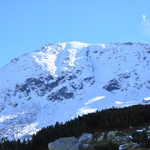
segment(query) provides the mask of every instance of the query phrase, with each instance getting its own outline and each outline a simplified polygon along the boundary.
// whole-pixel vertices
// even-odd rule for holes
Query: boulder
[[[79,140],[77,138],[73,137],[67,137],[63,138],[60,138],[54,141],[55,142],[50,142],[48,145],[48,149],[51,150],[79,150]]]
[[[116,133],[119,131],[109,131],[107,135],[107,139],[109,140],[113,139],[116,135]]]
[[[104,140],[105,138],[105,133],[103,132],[97,140],[98,142]]]
[[[93,134],[89,133],[83,133],[79,139],[79,142],[81,146],[85,144],[88,144],[92,142],[93,140]]]

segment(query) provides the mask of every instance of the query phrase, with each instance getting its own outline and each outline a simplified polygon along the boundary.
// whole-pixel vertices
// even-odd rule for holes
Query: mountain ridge
[[[69,42],[67,43],[63,43],[51,44],[44,46],[39,50],[28,53],[12,60],[11,62],[0,69],[0,100],[1,98],[0,111],[1,116],[0,119],[1,124],[0,127],[0,132],[2,136],[12,139],[29,137],[43,127],[51,124],[55,124],[57,121],[64,122],[79,115],[80,115],[111,107],[122,107],[142,103],[144,98],[149,97],[150,83],[149,74],[150,76],[150,67],[149,63],[150,57],[150,44],[134,43],[129,42],[123,43],[97,44],[89,44],[78,42]]]

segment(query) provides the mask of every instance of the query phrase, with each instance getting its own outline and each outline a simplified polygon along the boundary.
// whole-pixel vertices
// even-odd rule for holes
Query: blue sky
[[[88,43],[95,43],[124,42],[137,42],[150,43],[150,0],[0,0],[0,67],[1,67],[8,63],[12,59],[21,55],[27,52],[33,51],[39,49],[43,46],[50,43],[77,41]]]

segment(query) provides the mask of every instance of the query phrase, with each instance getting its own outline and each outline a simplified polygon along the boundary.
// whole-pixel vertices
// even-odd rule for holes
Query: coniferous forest
[[[78,137],[82,135],[82,133],[89,132],[89,133],[93,133],[97,131],[97,130],[101,130],[120,129],[127,128],[130,126],[134,126],[132,127],[139,125],[143,123],[146,123],[150,121],[150,105],[136,105],[134,106],[127,107],[121,108],[113,108],[105,110],[95,112],[90,114],[84,115],[69,121],[63,124],[58,122],[53,126],[49,126],[44,128],[39,131],[34,135],[33,134],[32,140],[25,141],[21,142],[20,140],[14,141],[10,141],[6,139],[2,139],[0,145],[0,149],[3,150],[36,150],[46,150],[47,148],[48,143],[53,141],[61,137],[66,137],[73,136]]]

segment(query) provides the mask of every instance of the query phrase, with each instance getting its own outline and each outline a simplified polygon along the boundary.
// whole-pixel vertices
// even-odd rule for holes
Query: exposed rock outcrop
[[[97,131],[94,135],[90,133],[83,133],[79,138],[71,137],[67,137],[58,139],[53,142],[49,143],[48,146],[49,150],[93,150],[95,145],[100,142],[103,142],[110,141],[114,143],[119,145],[119,150],[148,150],[150,149],[141,147],[136,143],[132,142],[132,135],[131,135],[133,131],[138,131],[133,129],[128,129],[130,130],[120,131],[115,130],[113,131],[105,131],[103,132]],[[143,130],[146,131],[147,134],[150,135],[150,131],[148,126],[146,130],[145,129],[145,128],[138,130],[141,131],[142,132]]]
[[[120,83],[115,79],[110,80],[107,84],[108,85],[106,85],[102,88],[106,89],[106,90],[111,92],[111,91],[115,90],[119,90],[121,87]]]
[[[78,139],[74,137],[68,137],[60,138],[54,141],[55,142],[50,142],[48,145],[48,149],[51,150],[78,150],[82,148],[88,147],[89,145],[93,140],[93,134],[89,133],[83,133],[79,139]]]
[[[92,142],[94,137],[93,138],[93,134],[89,133],[83,133],[83,134],[79,139],[80,146],[81,148],[88,147],[91,142]]]
[[[77,138],[73,137],[64,137],[66,138],[62,138],[55,140],[55,141],[48,144],[48,149],[51,150],[79,150],[79,140]]]

